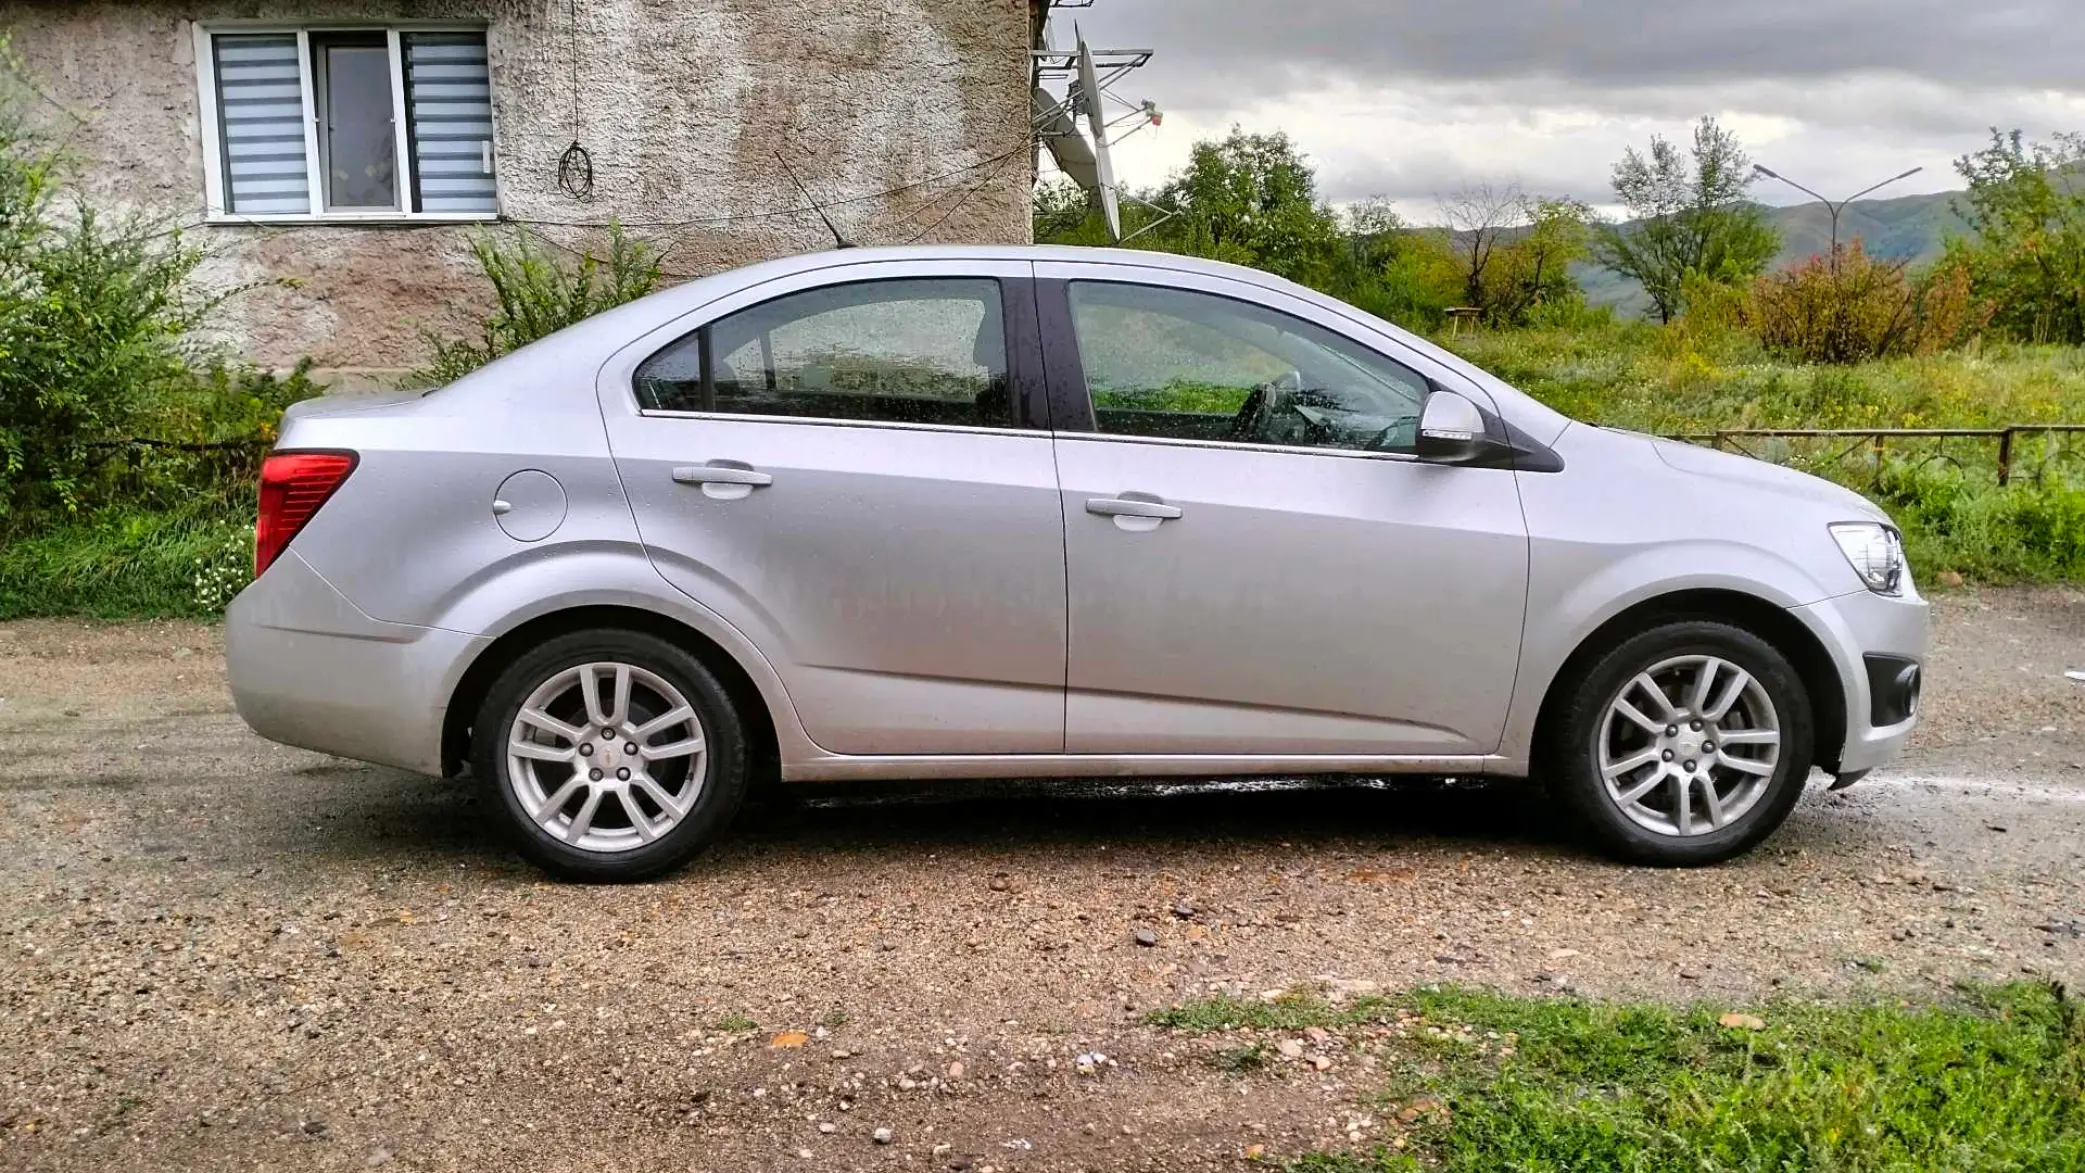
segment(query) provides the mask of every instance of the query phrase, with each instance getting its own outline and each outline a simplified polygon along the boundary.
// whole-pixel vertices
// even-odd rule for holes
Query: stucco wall
[[[611,217],[666,252],[665,269],[680,280],[762,257],[825,247],[830,239],[776,160],[781,153],[820,202],[844,201],[830,215],[857,244],[912,240],[1014,242],[1028,239],[1028,0],[889,0],[871,6],[808,0],[548,0],[277,3],[0,3],[0,23],[84,166],[79,185],[97,206],[141,209],[187,225],[214,250],[206,278],[224,286],[268,283],[232,299],[222,323],[231,343],[259,362],[283,365],[309,353],[325,368],[396,370],[418,360],[420,327],[453,325],[485,296],[468,250],[470,227],[204,226],[203,162],[193,29],[195,21],[266,18],[297,21],[470,20],[488,24],[501,214],[569,245],[588,241]],[[592,153],[595,192],[582,202],[556,186],[557,158],[575,137]],[[574,126],[574,45],[579,103]]]

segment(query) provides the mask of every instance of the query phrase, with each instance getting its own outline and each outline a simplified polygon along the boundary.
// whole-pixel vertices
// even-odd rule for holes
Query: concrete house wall
[[[137,209],[185,227],[212,250],[204,275],[219,286],[256,285],[227,304],[222,327],[233,345],[258,362],[284,366],[307,354],[341,375],[381,378],[418,361],[421,327],[458,327],[486,295],[468,248],[473,232],[511,232],[517,222],[569,247],[597,241],[610,219],[663,250],[669,279],[684,279],[756,259],[829,246],[830,238],[777,159],[787,162],[856,244],[932,241],[1024,242],[1030,237],[1029,51],[1033,14],[1029,0],[890,0],[872,5],[809,0],[277,0],[104,3],[0,2],[0,24],[30,79],[48,98],[41,111],[71,144],[85,196],[102,209]],[[434,20],[484,25],[490,64],[499,222],[486,224],[302,224],[209,222],[205,198],[205,118],[198,80],[196,31],[244,21],[285,28]],[[558,158],[576,138],[593,158],[593,193],[580,200],[558,186]]]

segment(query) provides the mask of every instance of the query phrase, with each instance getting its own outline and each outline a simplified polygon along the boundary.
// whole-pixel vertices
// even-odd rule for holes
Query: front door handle
[[[764,487],[773,484],[772,475],[748,468],[721,464],[676,467],[671,475],[676,483],[696,485],[714,484]]]
[[[1163,520],[1179,519],[1184,514],[1180,508],[1159,501],[1126,497],[1089,499],[1086,503],[1086,511],[1101,516]]]
[[[737,462],[712,461],[703,465],[675,467],[671,473],[675,483],[699,486],[704,496],[721,500],[743,499],[755,489],[772,485],[774,477]]]

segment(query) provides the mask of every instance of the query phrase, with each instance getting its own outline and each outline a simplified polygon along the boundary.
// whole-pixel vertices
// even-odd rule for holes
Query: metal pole
[[[1824,196],[1762,165],[1754,164],[1754,173],[1783,183],[1813,197],[1826,206],[1830,216],[1831,250],[1832,263],[1835,273],[1838,265],[1838,237],[1840,216],[1847,205],[1883,187],[1922,172],[1923,167],[1914,167],[1902,173],[1872,185],[1835,204]]]

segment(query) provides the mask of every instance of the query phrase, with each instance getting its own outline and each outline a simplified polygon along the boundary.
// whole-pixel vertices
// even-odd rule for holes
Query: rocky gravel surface
[[[1264,1069],[1226,1071],[1222,1041],[1145,1027],[1143,1014],[1186,998],[1314,987],[1339,995],[1448,979],[1522,992],[1713,1001],[1743,1008],[1791,996],[1936,995],[1956,980],[2085,979],[2085,682],[2085,596],[1995,589],[1942,597],[1926,726],[1903,763],[1842,793],[1815,786],[1782,834],[1754,856],[1713,870],[1670,872],[1612,866],[1557,835],[1552,811],[1520,787],[1406,783],[1217,788],[1166,784],[893,786],[820,792],[802,808],[752,814],[725,845],[676,878],[628,888],[548,883],[505,851],[472,789],[272,746],[244,731],[224,694],[219,632],[203,625],[0,624],[0,1169],[1207,1169],[1379,1139],[1398,1127],[1368,1054],[1307,1034],[1281,1040]]]

